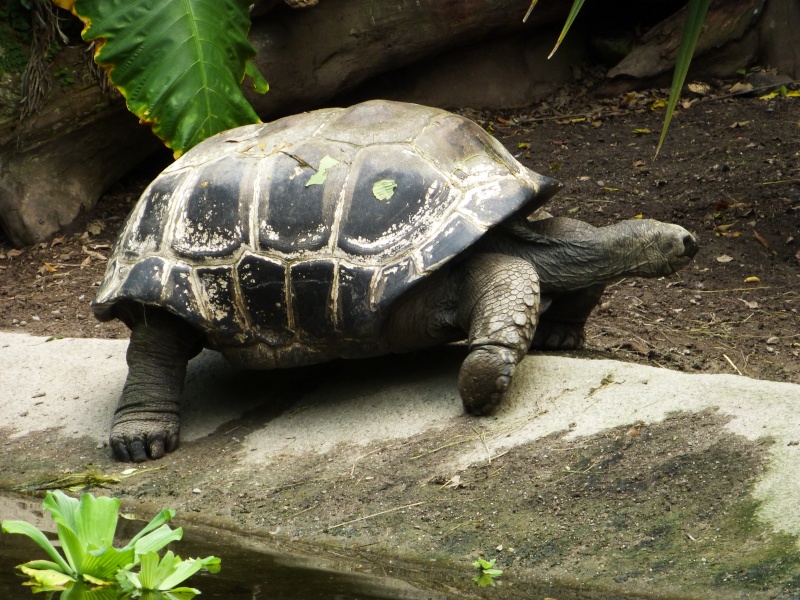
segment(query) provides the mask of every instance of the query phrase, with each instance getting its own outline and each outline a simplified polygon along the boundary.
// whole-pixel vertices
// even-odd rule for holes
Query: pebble
[[[194,488],[192,491],[193,494],[201,494],[202,492],[203,491],[199,488]]]

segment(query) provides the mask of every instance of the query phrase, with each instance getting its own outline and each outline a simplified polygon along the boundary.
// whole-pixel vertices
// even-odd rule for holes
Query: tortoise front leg
[[[501,403],[511,382],[516,366],[527,353],[536,329],[540,299],[539,281],[535,268],[526,260],[499,254],[479,254],[470,258],[465,265],[467,272],[457,312],[457,320],[468,333],[470,353],[462,365],[459,375],[459,387],[464,407],[467,412],[478,415],[489,414]]]
[[[179,441],[179,405],[188,361],[200,352],[202,336],[183,321],[171,314],[156,310],[145,310],[138,319],[132,330],[127,356],[129,371],[115,415],[110,434],[110,444],[116,460],[131,462],[143,462],[148,458],[157,459],[176,449]]]

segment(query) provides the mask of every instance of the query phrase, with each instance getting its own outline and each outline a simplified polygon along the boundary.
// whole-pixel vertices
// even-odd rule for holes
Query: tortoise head
[[[621,253],[617,259],[624,268],[625,276],[658,277],[673,274],[688,264],[700,249],[695,236],[681,226],[647,219],[623,221],[617,224],[617,235],[613,236],[614,244]]]

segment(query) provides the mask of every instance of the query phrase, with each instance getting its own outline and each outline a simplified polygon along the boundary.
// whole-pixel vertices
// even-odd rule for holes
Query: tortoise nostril
[[[685,250],[685,255],[692,257],[695,256],[699,249],[697,242],[694,236],[688,233],[683,239]]]

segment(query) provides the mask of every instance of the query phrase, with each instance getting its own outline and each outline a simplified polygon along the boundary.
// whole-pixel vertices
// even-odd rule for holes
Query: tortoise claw
[[[571,323],[545,320],[544,317],[538,324],[531,347],[535,349],[552,350],[578,350],[583,348],[585,343],[585,334],[584,327],[585,323]]]
[[[516,362],[514,354],[507,348],[496,346],[484,346],[473,350],[463,363],[459,373],[458,384],[465,412],[475,415],[489,415],[502,402],[513,377]]]
[[[110,438],[110,445],[116,460],[124,462],[144,462],[150,459],[158,459],[164,457],[166,453],[174,451],[178,446],[179,425],[176,418],[174,423],[167,423],[144,420],[128,421],[117,423],[112,427]]]

